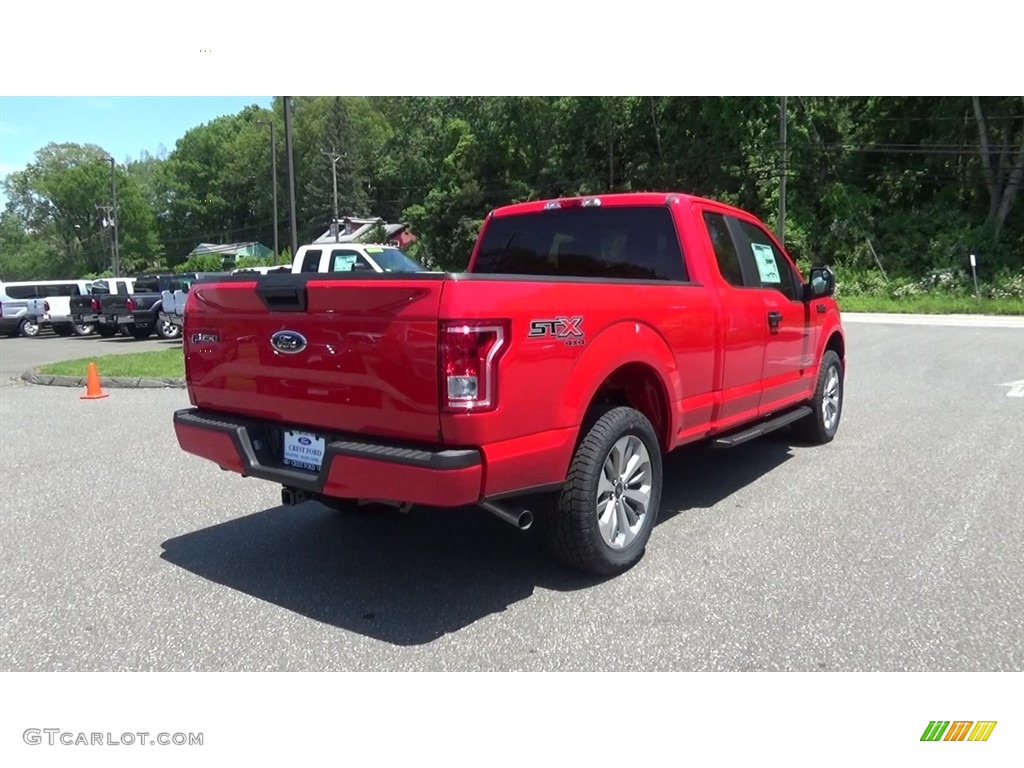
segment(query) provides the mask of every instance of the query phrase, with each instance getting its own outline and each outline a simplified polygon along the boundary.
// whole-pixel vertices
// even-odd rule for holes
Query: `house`
[[[271,258],[275,255],[271,249],[257,242],[246,242],[242,243],[221,244],[199,243],[187,256],[214,255],[219,256],[226,267],[233,265],[240,257],[249,256],[260,258]]]
[[[273,256],[273,250],[257,242],[245,242],[243,243],[220,244],[200,243],[187,255],[191,256],[212,254],[235,259],[244,256],[252,256],[261,258]]]
[[[346,217],[339,220],[339,231],[336,239],[333,226],[313,241],[314,243],[355,242],[365,242],[364,238],[371,236],[379,226],[384,228],[384,242],[401,249],[406,247],[416,240],[415,236],[410,232],[407,224],[389,224],[379,217],[368,218]]]

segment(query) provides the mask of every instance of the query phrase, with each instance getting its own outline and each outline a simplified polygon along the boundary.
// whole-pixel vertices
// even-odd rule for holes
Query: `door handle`
[[[774,334],[778,332],[782,317],[782,313],[777,311],[770,311],[767,315],[770,332]]]

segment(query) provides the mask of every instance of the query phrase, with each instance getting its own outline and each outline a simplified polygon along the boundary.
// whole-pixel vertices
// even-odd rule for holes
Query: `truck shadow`
[[[342,514],[312,502],[293,507],[276,507],[169,539],[162,544],[162,559],[199,576],[321,622],[399,646],[426,644],[530,597],[537,587],[559,591],[580,590],[600,584],[604,579],[567,570],[549,558],[536,526],[523,534],[475,507],[450,510],[419,508],[406,515],[388,508],[357,515]],[[791,457],[788,444],[769,437],[731,451],[714,453],[704,448],[685,448],[667,457],[661,525],[690,509],[711,507]]]

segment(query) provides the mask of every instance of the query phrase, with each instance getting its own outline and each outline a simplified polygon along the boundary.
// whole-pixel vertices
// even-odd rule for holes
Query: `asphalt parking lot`
[[[643,562],[617,579],[599,580],[564,571],[549,561],[532,532],[522,533],[482,512],[427,510],[345,518],[314,503],[282,509],[276,485],[238,477],[178,450],[170,414],[189,403],[183,390],[113,390],[105,400],[80,401],[78,391],[9,381],[44,344],[63,343],[89,351],[102,340],[0,339],[4,386],[0,399],[2,486],[0,537],[3,543],[0,648],[1,670],[559,670],[1020,671],[1024,666],[1024,402],[1011,384],[1024,381],[1024,329],[952,327],[849,323],[846,407],[837,440],[825,447],[804,447],[777,435],[722,453],[688,446],[667,458],[663,513]],[[106,342],[133,351],[162,343]]]

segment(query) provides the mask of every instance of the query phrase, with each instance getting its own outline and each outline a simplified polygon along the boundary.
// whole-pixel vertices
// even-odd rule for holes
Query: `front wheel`
[[[92,335],[96,332],[96,328],[95,324],[76,324],[71,325],[75,335],[80,336],[88,336]]]
[[[555,503],[541,517],[545,540],[554,556],[572,567],[600,575],[614,575],[629,569],[641,559],[657,518],[662,491],[662,457],[658,438],[649,420],[640,412],[628,407],[615,407],[600,415],[586,430],[573,458],[566,481]]]
[[[823,356],[814,395],[810,403],[813,412],[793,425],[797,437],[811,444],[824,444],[830,442],[837,432],[842,413],[844,389],[844,373],[842,361],[834,351],[828,350]]]

